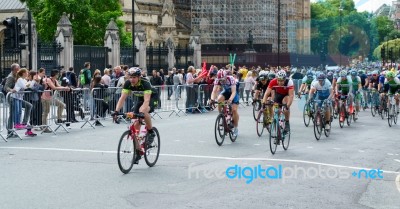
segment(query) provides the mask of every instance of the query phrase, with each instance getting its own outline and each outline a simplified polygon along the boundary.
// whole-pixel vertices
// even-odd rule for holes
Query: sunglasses
[[[377,76],[377,74],[372,74],[372,76]]]
[[[285,80],[286,79],[277,79],[278,82],[281,82]]]

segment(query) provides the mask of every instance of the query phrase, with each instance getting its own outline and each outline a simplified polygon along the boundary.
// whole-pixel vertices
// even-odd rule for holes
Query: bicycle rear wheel
[[[326,137],[329,137],[331,129],[331,125],[332,121],[330,120],[328,124],[329,124],[329,129],[326,129],[324,126],[324,133]],[[326,121],[325,124],[326,126]],[[331,117],[332,119],[332,116]]]
[[[258,116],[256,122],[256,126],[257,134],[260,138],[263,133],[264,129],[266,126],[266,124],[264,122],[264,113],[261,111],[259,111]]]
[[[397,125],[398,113],[397,115],[397,110],[395,109],[398,109],[394,106],[395,107],[393,111],[394,117],[393,115],[394,119],[393,117],[394,121],[393,119],[395,125],[396,123]]]
[[[125,174],[129,173],[132,168],[134,164],[134,159],[136,158],[136,154],[135,149],[136,151],[136,145],[134,142],[135,134],[131,135],[131,131],[127,129],[122,135],[119,142],[117,155],[118,163],[120,170]]]
[[[158,130],[154,127],[153,126],[153,130],[156,135],[154,141],[149,145],[148,146],[146,142],[145,145],[145,152],[144,156],[146,164],[150,167],[153,167],[156,163],[158,159],[160,151],[160,135]],[[147,136],[148,138],[148,135]]]
[[[375,103],[374,105],[371,101],[371,108],[370,106],[371,112],[371,114],[374,118],[377,112],[375,105]]]
[[[311,119],[311,109],[308,103],[307,102],[304,106],[303,111],[303,118],[304,124],[307,128],[309,126]]]
[[[272,127],[270,128],[271,132],[269,136],[269,140],[270,150],[273,155],[275,154],[277,147],[277,141],[280,134],[279,131],[279,126],[275,119],[270,125]]]
[[[219,114],[216,119],[215,126],[215,135],[216,143],[220,146],[222,145],[226,134],[225,131],[225,119],[223,114]]]

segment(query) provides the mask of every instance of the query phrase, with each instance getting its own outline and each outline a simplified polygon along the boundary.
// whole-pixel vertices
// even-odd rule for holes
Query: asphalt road
[[[104,121],[105,127],[79,129],[81,124],[73,124],[71,133],[45,134],[34,138],[12,139],[7,143],[0,140],[0,208],[251,208],[383,208],[400,208],[400,174],[399,125],[389,128],[386,120],[373,118],[368,111],[360,113],[360,119],[349,127],[340,128],[336,119],[333,124],[330,138],[323,137],[319,142],[315,140],[312,127],[306,128],[303,124],[301,111],[296,107],[301,107],[302,103],[297,101],[292,109],[291,127],[292,131],[290,146],[286,152],[279,146],[276,155],[271,155],[266,134],[259,138],[256,134],[255,124],[250,107],[240,107],[239,138],[232,144],[228,138],[220,148],[215,142],[214,133],[215,112],[177,117],[162,113],[163,119],[156,119],[153,124],[159,129],[161,136],[161,155],[155,167],[148,168],[143,160],[126,175],[122,174],[118,168],[116,152],[119,138],[127,126],[123,124],[113,124],[108,120]],[[259,168],[268,170],[268,176],[260,172]]]

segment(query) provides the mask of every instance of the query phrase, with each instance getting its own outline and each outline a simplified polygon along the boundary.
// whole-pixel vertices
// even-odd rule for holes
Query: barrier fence
[[[121,94],[122,89],[119,87],[111,87],[101,86],[92,90],[85,88],[79,88],[67,91],[63,90],[57,91],[48,90],[44,91],[25,91],[16,93],[0,94],[0,114],[1,118],[0,127],[1,138],[5,141],[11,137],[17,137],[22,139],[17,130],[30,128],[41,133],[50,133],[57,134],[58,131],[62,130],[69,134],[68,128],[73,123],[82,122],[81,128],[88,126],[94,129],[98,126],[104,127],[102,120],[111,119],[111,114],[115,109]],[[154,86],[158,92],[158,105],[152,114],[153,119],[162,118],[160,113],[170,113],[168,117],[174,115],[179,117],[191,113],[205,113],[211,110],[209,105],[212,92],[214,86],[211,84],[195,84],[191,85],[172,85]],[[239,84],[240,106],[249,105],[252,98],[249,91],[244,90],[244,83]],[[120,112],[130,112],[139,98],[131,94],[126,100]],[[302,81],[294,81],[296,92],[299,88]],[[128,123],[122,116],[119,116],[118,121]],[[246,98],[249,93],[249,100]],[[6,137],[2,136],[6,133]]]

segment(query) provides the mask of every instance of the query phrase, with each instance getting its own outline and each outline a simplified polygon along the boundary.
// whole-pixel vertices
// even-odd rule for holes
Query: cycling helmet
[[[259,78],[259,81],[261,81],[267,80],[267,77],[264,75],[260,75],[262,76],[259,76],[258,80]]]
[[[333,78],[333,73],[332,72],[328,72],[327,74],[327,78]]]
[[[320,73],[317,78],[319,80],[325,80],[326,79],[326,75],[324,73]]]
[[[286,72],[284,70],[280,70],[277,74],[277,78],[279,79],[283,79],[286,78]]]
[[[259,72],[259,76],[267,76],[268,74],[268,72],[263,70]]]
[[[272,70],[268,75],[269,79],[274,79],[276,76],[274,72],[273,74]]]
[[[342,77],[346,77],[347,75],[347,74],[346,70],[342,70],[341,72],[340,70],[339,76]]]
[[[133,68],[128,69],[128,75],[131,76],[141,76],[141,69],[137,67],[131,67]]]
[[[312,71],[309,70],[306,75],[307,75],[307,79],[310,80],[314,79],[314,75]]]
[[[210,72],[210,77],[212,77],[216,75],[217,75],[218,71],[218,70],[215,69]]]
[[[355,77],[356,75],[357,77],[357,71],[353,70],[351,70],[350,73],[350,75]]]
[[[385,76],[387,77],[385,78],[394,78],[395,76],[396,75],[392,72],[390,71],[388,72],[387,72]]]
[[[359,70],[358,73],[360,75],[362,75],[366,73],[362,70]]]
[[[225,71],[226,70],[220,69],[217,74],[217,79],[225,79],[227,76],[227,72]]]

